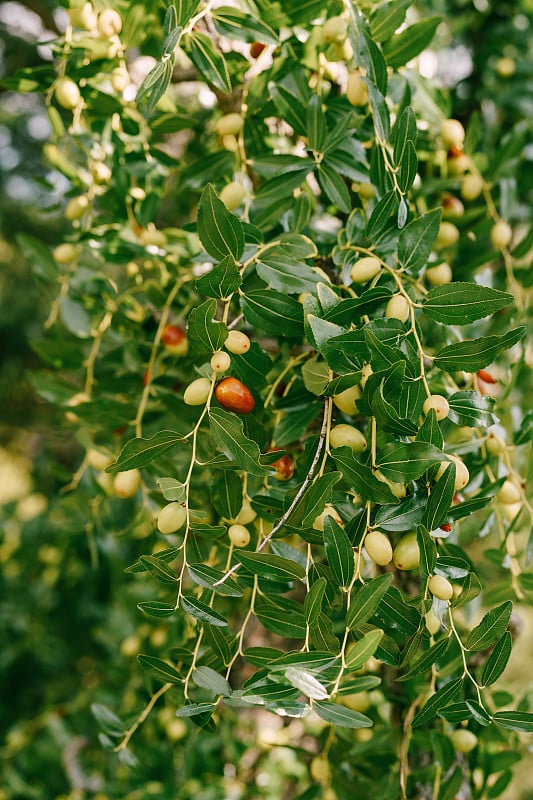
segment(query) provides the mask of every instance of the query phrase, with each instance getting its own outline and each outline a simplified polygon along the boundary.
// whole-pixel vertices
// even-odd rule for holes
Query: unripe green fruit
[[[318,755],[313,758],[310,764],[310,768],[309,769],[311,778],[317,783],[326,784],[330,779],[331,773],[327,756],[323,755]]]
[[[340,525],[344,524],[340,516],[335,508],[330,504],[326,504],[323,512],[315,518],[312,526],[314,530],[324,531],[324,521],[326,516],[330,516]]]
[[[458,153],[460,154],[448,157],[447,163],[450,174],[455,175],[461,175],[470,170],[472,166],[472,163],[470,157],[463,153]]]
[[[231,362],[231,358],[227,352],[221,351],[216,351],[213,355],[210,362],[211,367],[215,373],[220,373],[224,372],[229,369]]]
[[[329,439],[331,447],[336,448],[346,446],[350,447],[354,453],[361,453],[367,449],[367,443],[363,434],[355,427],[345,424],[339,424],[331,429]]]
[[[184,392],[184,400],[185,404],[193,406],[201,405],[205,404],[209,396],[211,388],[211,382],[206,378],[198,378],[190,383],[186,388]]]
[[[234,524],[229,527],[228,532],[228,536],[232,544],[236,547],[243,547],[247,546],[250,541],[250,534],[248,530],[244,525],[240,524]]]
[[[367,691],[360,692],[344,695],[339,695],[337,699],[339,704],[352,710],[364,713],[371,707],[371,697]]]
[[[160,248],[165,248],[168,243],[167,235],[163,231],[159,230],[154,227],[148,227],[150,228],[143,229],[138,236],[139,242],[142,246],[154,246]]]
[[[445,285],[452,281],[452,271],[450,265],[445,262],[441,262],[441,263],[433,267],[426,269],[425,276],[429,284],[435,286]]]
[[[113,9],[106,9],[99,14],[97,22],[97,28],[101,37],[105,38],[109,38],[121,32],[122,27],[122,19],[119,13]]]
[[[510,225],[502,219],[494,224],[490,232],[490,239],[495,249],[500,250],[504,249],[510,244],[512,237],[512,229]]]
[[[440,225],[437,237],[434,246],[437,251],[453,245],[458,241],[460,235],[459,231],[455,225],[447,221],[443,221]]]
[[[385,311],[385,317],[396,319],[404,323],[407,321],[410,315],[410,304],[407,298],[401,294],[395,294],[390,299],[387,304]]]
[[[440,575],[432,575],[428,581],[428,587],[433,596],[444,601],[449,601],[453,595],[453,587],[449,580]]]
[[[456,466],[456,476],[455,483],[454,487],[455,491],[459,491],[465,487],[468,484],[470,477],[468,469],[462,460],[458,457],[454,455],[448,455],[448,459],[452,460]]]
[[[521,499],[521,495],[520,488],[511,480],[507,479],[503,484],[497,494],[497,498],[501,504],[513,504],[518,503]]]
[[[241,355],[247,352],[250,348],[250,338],[245,334],[236,330],[230,330],[224,344],[225,349],[234,354]]]
[[[241,508],[235,519],[235,522],[241,525],[246,525],[252,522],[256,519],[257,515],[255,511],[252,507],[249,500],[245,498]]]
[[[347,20],[340,16],[333,16],[326,20],[322,28],[322,38],[325,43],[338,42],[343,42],[347,36]]]
[[[463,216],[465,211],[463,203],[458,198],[451,194],[446,194],[443,198],[442,202],[443,210],[443,218],[459,218]]]
[[[64,108],[71,110],[75,108],[80,104],[81,98],[80,91],[77,84],[73,81],[65,77],[57,81],[55,85],[55,94],[57,102]]]
[[[486,443],[486,447],[488,452],[493,455],[500,455],[505,448],[506,444],[503,438],[494,432],[490,432],[487,438]]]
[[[420,562],[420,550],[418,545],[416,532],[412,532],[403,536],[396,545],[393,552],[393,560],[396,567],[402,570],[410,570],[418,567]]]
[[[245,190],[243,185],[238,182],[234,181],[224,186],[219,196],[229,211],[233,211],[241,205],[245,196]]]
[[[478,738],[474,733],[464,728],[461,728],[456,730],[451,734],[450,739],[456,752],[465,753],[471,752],[478,744]]]
[[[111,83],[114,90],[118,93],[122,93],[130,84],[130,78],[129,74],[127,70],[121,67],[117,67],[112,71],[111,76]]]
[[[382,268],[379,260],[372,256],[367,256],[358,260],[352,267],[350,271],[350,277],[353,283],[365,283],[373,278],[380,273]]]
[[[515,518],[521,511],[523,507],[522,501],[515,503],[503,503],[501,506],[501,511],[507,522],[511,523]]]
[[[221,137],[228,135],[238,135],[242,130],[244,123],[244,119],[240,114],[233,112],[223,116],[216,122],[216,132]]]
[[[465,130],[461,122],[455,119],[446,119],[441,124],[441,130],[440,128],[441,137],[446,148],[450,148],[453,147],[462,148],[465,138]]]
[[[186,508],[181,504],[177,502],[170,502],[160,510],[157,519],[157,525],[159,532],[165,535],[171,534],[177,531],[185,524],[187,517]]]
[[[391,562],[393,557],[393,551],[392,546],[387,536],[383,533],[379,531],[371,531],[366,536],[364,540],[364,547],[370,559],[376,564],[380,566],[385,566]]]
[[[102,162],[96,162],[93,166],[91,172],[94,181],[97,185],[101,185],[107,183],[111,179],[112,173],[110,167],[106,164]]]
[[[93,30],[96,26],[96,16],[92,5],[90,2],[86,2],[80,7],[74,7],[67,10],[67,11],[71,24],[77,27],[87,30]]]
[[[99,471],[105,470],[114,459],[108,454],[94,448],[89,448],[86,453],[87,462],[90,466]]]
[[[76,260],[80,251],[79,247],[70,243],[62,243],[55,248],[53,252],[53,257],[58,264],[69,264]]]
[[[131,498],[136,494],[141,484],[141,472],[137,469],[131,469],[117,474],[113,482],[113,487],[116,494],[122,498]]]
[[[472,201],[478,198],[482,193],[484,184],[483,180],[478,174],[468,174],[463,177],[460,188],[461,195],[465,201]]]
[[[450,409],[448,401],[443,395],[430,395],[425,401],[423,407],[423,413],[427,416],[432,408],[436,414],[437,420],[441,421],[447,417]]]
[[[362,366],[361,375],[360,385],[363,390],[365,388],[368,379],[373,373],[371,365],[372,364],[366,363]]]
[[[90,205],[88,197],[85,195],[79,195],[81,196],[74,197],[70,199],[65,208],[64,213],[65,218],[72,222],[83,217],[88,210]]]
[[[354,106],[362,106],[368,104],[368,89],[359,72],[353,72],[348,75],[346,90],[346,96],[350,104]]]
[[[340,393],[333,396],[333,401],[336,407],[340,410],[349,415],[354,415],[357,411],[356,400],[361,396],[359,386],[352,386]]]
[[[507,57],[503,57],[497,60],[496,67],[496,71],[498,75],[502,78],[508,78],[512,76],[515,72],[516,68],[516,64],[513,58]]]
[[[428,631],[432,636],[436,635],[439,631],[441,627],[441,622],[435,614],[431,608],[425,615],[425,624]]]
[[[405,484],[397,482],[391,481],[390,479],[386,478],[380,470],[375,470],[374,475],[377,479],[383,483],[387,484],[394,496],[400,499],[406,496],[406,488]]]

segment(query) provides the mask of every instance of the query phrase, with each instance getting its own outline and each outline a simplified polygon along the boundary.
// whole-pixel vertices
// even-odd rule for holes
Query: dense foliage
[[[160,2],[70,3],[66,28],[54,44],[54,62],[20,71],[2,82],[6,89],[43,95],[51,127],[44,157],[69,183],[61,210],[65,235],[51,246],[24,232],[17,239],[48,306],[42,332],[31,344],[42,365],[29,376],[35,394],[57,407],[62,440],[36,449],[34,474],[47,476],[48,508],[40,493],[8,503],[2,548],[7,599],[1,626],[21,644],[5,652],[3,685],[28,685],[19,714],[32,722],[12,726],[4,752],[13,759],[0,797],[312,798],[479,798],[500,796],[510,783],[521,740],[533,730],[529,695],[509,692],[502,681],[519,626],[512,605],[531,603],[531,508],[525,490],[532,435],[530,353],[526,334],[531,278],[531,158],[525,87],[532,68],[515,57],[527,36],[501,46],[501,32],[525,27],[526,13],[453,10],[403,2],[181,2],[165,7]],[[476,52],[454,46],[469,39],[482,18],[495,48],[477,70]],[[47,698],[47,687],[74,653],[74,672]],[[437,63],[455,56],[457,79],[443,80]],[[40,789],[31,764],[48,765],[48,784]],[[33,555],[21,576],[20,551]],[[77,442],[73,471],[69,441]]]

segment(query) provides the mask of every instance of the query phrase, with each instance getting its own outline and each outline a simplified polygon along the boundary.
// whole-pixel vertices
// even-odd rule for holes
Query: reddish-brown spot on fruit
[[[295,465],[293,459],[289,454],[286,453],[270,465],[276,469],[276,473],[275,477],[279,480],[289,480],[295,472]],[[277,452],[278,448],[273,448],[268,452]]]
[[[255,403],[253,396],[248,388],[240,381],[232,377],[224,378],[216,387],[215,392],[215,397],[222,407],[230,411],[240,414],[245,414],[249,413],[253,410]]]
[[[177,355],[184,354],[187,350],[188,343],[185,331],[177,325],[173,324],[169,324],[164,327],[162,334],[162,341],[165,347],[168,351]]]
[[[448,149],[447,155],[448,159],[453,158],[457,158],[463,154],[463,150],[456,146],[453,146]]]
[[[482,369],[477,372],[477,377],[481,380],[485,382],[490,384],[494,384],[497,382],[495,378],[487,371],[483,369]]]
[[[440,529],[446,532],[451,532],[452,528],[452,527],[451,523],[443,523],[440,527]]]
[[[253,42],[250,47],[250,56],[255,59],[259,57],[264,50],[266,46],[264,43],[258,42]]]

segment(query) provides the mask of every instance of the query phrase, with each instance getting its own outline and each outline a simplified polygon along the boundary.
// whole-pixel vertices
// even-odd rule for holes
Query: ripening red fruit
[[[295,465],[293,459],[289,454],[286,453],[270,465],[276,469],[275,478],[279,480],[289,480],[295,472]],[[276,447],[268,452],[276,452]]]
[[[483,369],[482,369],[477,372],[477,374],[478,378],[485,382],[490,384],[494,384],[497,382],[495,378],[487,371]]]
[[[255,59],[259,58],[259,57],[266,47],[265,43],[257,42],[253,42],[250,47],[250,56]]]
[[[164,327],[162,334],[162,341],[167,351],[175,355],[184,355],[188,349],[188,343],[186,334],[181,327],[173,324],[169,324]]]
[[[249,413],[253,410],[255,403],[253,396],[249,389],[240,381],[232,377],[224,378],[216,387],[215,392],[215,397],[222,407],[230,411],[240,414],[245,414]]]

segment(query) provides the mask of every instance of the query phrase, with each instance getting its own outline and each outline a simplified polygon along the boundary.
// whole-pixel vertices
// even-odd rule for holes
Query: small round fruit
[[[89,198],[85,195],[81,195],[76,197],[71,198],[67,204],[64,211],[64,215],[67,220],[72,221],[78,220],[82,218],[88,210],[90,205]]]
[[[167,351],[174,355],[183,355],[187,353],[188,347],[188,341],[185,331],[177,325],[169,324],[164,327],[161,339]]]
[[[461,122],[455,119],[445,119],[441,124],[441,130],[440,128],[441,137],[446,148],[455,147],[462,148],[465,138],[465,130]]]
[[[420,562],[420,550],[418,545],[416,532],[412,532],[403,536],[396,545],[393,552],[393,560],[396,567],[402,570],[409,570],[417,568]]]
[[[228,537],[233,545],[240,548],[245,547],[250,543],[250,534],[248,529],[243,524],[232,524],[228,530]]]
[[[344,695],[339,695],[337,699],[339,704],[352,710],[364,713],[371,707],[371,697],[367,691],[360,692]]]
[[[274,476],[277,480],[281,480],[283,481],[288,480],[293,476],[295,469],[294,459],[287,453],[286,453],[269,465],[277,471]],[[276,448],[273,449],[268,452],[276,452]]]
[[[477,746],[478,740],[477,736],[473,732],[463,728],[456,729],[458,730],[453,731],[450,737],[452,744],[456,752],[465,753],[469,753]]]
[[[334,16],[327,19],[322,28],[322,38],[325,43],[342,42],[347,38],[347,20],[340,16]]]
[[[385,311],[385,317],[388,318],[396,319],[404,323],[407,321],[410,315],[410,304],[408,299],[403,295],[398,293],[392,296],[388,302]]]
[[[494,224],[490,232],[490,240],[495,249],[500,250],[507,248],[511,241],[513,232],[511,227],[505,220],[500,220]]]
[[[250,338],[245,334],[236,330],[230,330],[224,344],[225,349],[234,354],[241,355],[247,352],[250,348]]]
[[[249,389],[239,380],[232,377],[224,378],[216,387],[215,392],[215,397],[222,407],[232,412],[240,414],[248,414],[253,410],[255,403],[253,396]]]
[[[136,634],[132,634],[125,638],[122,642],[120,646],[120,650],[121,654],[125,656],[130,657],[136,656],[139,652],[141,648],[142,644],[140,637]]]
[[[518,503],[521,499],[521,495],[520,488],[512,480],[506,479],[497,494],[497,499],[504,504],[513,504]]]
[[[262,53],[265,50],[266,46],[264,43],[258,42],[253,42],[250,47],[250,54],[251,58],[257,59]]]
[[[451,194],[444,195],[442,200],[443,212],[443,216],[446,218],[458,218],[464,216],[464,205],[457,197]]]
[[[428,581],[428,588],[432,595],[438,599],[445,601],[449,601],[453,595],[453,587],[449,580],[440,575],[432,575]]]
[[[472,201],[478,198],[482,194],[484,183],[480,175],[472,174],[467,174],[462,179],[460,189],[461,195],[465,201]]]
[[[215,126],[217,134],[221,137],[229,135],[238,135],[242,130],[244,123],[244,118],[238,113],[233,112],[220,117]]]
[[[362,78],[360,73],[356,71],[349,74],[348,76],[346,88],[346,96],[350,104],[354,106],[365,106],[368,102],[368,89]]]
[[[468,469],[462,460],[458,457],[454,455],[448,455],[448,458],[454,462],[456,466],[456,475],[455,484],[454,488],[456,492],[461,490],[468,484],[470,477]]]
[[[153,226],[142,230],[138,236],[139,242],[143,247],[154,246],[159,248],[163,248],[169,243],[166,234]]]
[[[241,205],[245,196],[245,189],[241,182],[232,181],[221,189],[219,197],[229,211],[233,211]]]
[[[96,162],[93,166],[91,172],[94,182],[98,185],[102,185],[108,183],[111,178],[112,174],[110,167],[106,164],[102,162]]]
[[[331,516],[339,525],[343,525],[342,519],[337,511],[334,506],[330,504],[326,504],[323,512],[315,518],[312,526],[314,530],[324,531],[324,521],[326,516]]]
[[[436,240],[434,246],[436,250],[444,249],[453,245],[456,244],[460,236],[458,228],[454,224],[447,221],[442,221],[440,225]]]
[[[370,363],[364,363],[361,371],[361,375],[360,386],[364,389],[365,386],[369,377],[373,374],[373,370]]]
[[[376,564],[380,566],[385,566],[391,562],[393,557],[393,549],[388,537],[383,533],[379,531],[371,531],[366,536],[364,540],[364,547],[370,559]]]
[[[71,8],[67,11],[71,24],[80,28],[87,30],[93,30],[96,26],[96,16],[92,5],[90,2],[86,2],[80,7],[75,7]]]
[[[350,271],[350,277],[353,283],[365,283],[379,274],[382,268],[380,261],[375,257],[369,255],[358,260],[352,267]]]
[[[374,476],[380,481],[388,485],[392,493],[399,499],[405,498],[407,492],[405,484],[400,482],[395,482],[387,478],[383,474],[380,470],[374,470]]]
[[[425,624],[428,631],[432,636],[436,635],[439,631],[441,627],[441,622],[432,609],[430,609],[425,615]]]
[[[160,533],[167,535],[176,532],[185,524],[187,517],[186,508],[181,504],[177,502],[170,502],[161,509],[157,517],[157,527]]]
[[[454,147],[448,154],[447,162],[448,170],[452,175],[462,175],[470,170],[472,166],[472,162],[469,156],[460,151],[458,153]]]
[[[486,440],[486,447],[488,452],[493,455],[500,455],[506,447],[506,444],[503,438],[497,434],[491,431],[488,436]]]
[[[206,378],[198,378],[190,383],[186,388],[184,392],[184,401],[186,405],[197,406],[206,404],[211,388],[211,382]]]
[[[69,264],[76,260],[80,251],[78,246],[70,243],[62,243],[55,248],[53,252],[53,257],[58,264]]]
[[[444,396],[435,394],[436,395],[430,395],[425,401],[423,407],[423,413],[427,416],[430,410],[434,410],[438,421],[445,419],[448,415],[450,409],[448,401]]]
[[[311,778],[316,782],[324,784],[328,782],[331,774],[328,760],[326,756],[322,755],[317,755],[312,760],[309,769]]]
[[[349,388],[333,396],[333,402],[338,409],[349,415],[354,415],[357,411],[356,401],[361,395],[359,387],[356,385]]]
[[[344,424],[338,424],[331,429],[329,439],[330,445],[334,448],[349,446],[354,453],[361,453],[367,449],[367,443],[363,434],[356,428],[350,425]]]
[[[523,509],[523,505],[521,501],[516,503],[512,503],[502,504],[501,509],[503,515],[508,522],[511,523]]]
[[[95,448],[89,448],[86,453],[87,462],[90,466],[99,471],[103,471],[112,463],[113,459],[109,454]]]
[[[438,286],[447,284],[452,281],[452,271],[450,265],[446,262],[441,262],[440,264],[426,269],[425,275],[429,284],[433,286]]]
[[[227,352],[221,351],[217,351],[212,355],[210,362],[211,367],[215,373],[221,373],[227,371],[231,364],[231,358]]]
[[[239,512],[235,518],[235,522],[241,525],[246,525],[252,522],[256,519],[257,515],[255,511],[252,507],[249,500],[246,497],[243,501],[242,507]]]
[[[64,108],[71,110],[77,107],[81,101],[81,94],[78,86],[75,82],[68,78],[64,77],[57,81],[55,85],[55,94],[57,102]]]
[[[119,472],[114,479],[113,486],[115,493],[122,498],[131,498],[136,494],[141,484],[141,472],[137,469],[132,469],[123,472]]]
[[[118,93],[124,92],[126,88],[130,85],[130,77],[127,69],[121,67],[117,67],[112,71],[111,76],[111,83],[114,90]]]
[[[101,37],[105,38],[109,38],[121,32],[122,27],[122,19],[119,13],[113,9],[105,9],[99,14],[97,22],[97,28]]]
[[[505,79],[511,77],[515,72],[516,68],[516,64],[513,58],[507,57],[501,57],[496,63],[496,72],[500,77]]]

